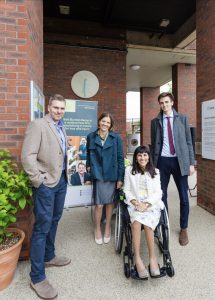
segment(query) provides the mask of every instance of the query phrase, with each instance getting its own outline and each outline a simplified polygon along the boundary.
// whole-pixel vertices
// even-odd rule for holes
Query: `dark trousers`
[[[65,176],[65,172],[63,172],[59,182],[56,186],[52,188],[48,187],[43,184],[40,185],[39,188],[33,188],[34,211],[35,219],[31,240],[30,258],[31,262],[31,270],[30,275],[31,279],[34,284],[42,281],[46,278],[45,273],[45,262],[49,261],[55,257],[55,248],[54,244],[58,223],[62,215],[65,199],[67,188],[67,184]]]
[[[163,195],[162,199],[168,211],[167,195],[167,191],[170,178],[171,175],[173,175],[174,180],[178,190],[180,201],[180,225],[181,229],[184,229],[188,227],[189,208],[188,187],[188,176],[182,176],[181,173],[178,161],[179,160],[175,157],[160,157],[158,161],[158,165],[157,166],[160,171],[161,184],[162,192],[163,190]]]

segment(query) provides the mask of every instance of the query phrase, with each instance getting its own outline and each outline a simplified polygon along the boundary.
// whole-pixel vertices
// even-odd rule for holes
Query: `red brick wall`
[[[141,121],[142,125],[142,129],[141,144],[147,145],[151,143],[150,132],[151,120],[156,117],[159,112],[159,107],[158,103],[157,98],[160,92],[160,88],[158,87],[154,87],[156,88],[141,88],[140,93],[141,102],[140,109]]]
[[[197,0],[197,16],[196,20],[197,30],[197,141],[201,142],[202,138],[201,133],[202,129],[201,120],[201,105],[203,101],[215,99],[215,83],[214,79],[215,75],[215,53],[214,48],[215,26],[214,20],[215,14],[215,2],[212,0]],[[215,192],[214,188],[215,184],[215,160],[202,159],[201,155],[197,155],[198,169],[197,177],[198,183],[198,196],[197,200],[199,205],[211,212],[215,215]]]
[[[1,46],[0,51],[0,148],[8,148],[12,154],[15,161],[20,162],[20,154],[25,131],[27,124],[30,120],[30,80],[33,80],[43,90],[43,7],[42,0],[0,0],[0,42]],[[32,207],[28,207],[18,214],[17,223],[12,226],[17,226],[25,231],[26,237],[22,247],[21,258],[26,258],[29,254],[29,247],[32,223],[33,222],[32,211]]]
[[[50,41],[50,36],[46,35],[44,40],[49,40],[49,43],[44,43],[44,61],[45,65],[44,70],[44,92],[48,100],[48,96],[54,93],[61,93],[65,98],[70,99],[79,100],[80,98],[74,94],[71,88],[71,80],[73,75],[80,70],[88,70],[92,72],[98,77],[100,86],[97,94],[88,100],[98,101],[98,114],[105,111],[109,112],[113,115],[115,122],[115,130],[120,133],[124,141],[126,136],[126,59],[125,42],[122,40],[112,39],[108,39],[78,36],[64,36],[63,38],[65,43],[69,41],[73,45],[81,44],[89,47],[84,47],[61,45],[57,45]],[[58,40],[58,37],[52,36],[51,40]],[[92,45],[96,48],[91,48]]]
[[[172,88],[175,99],[175,107],[178,112],[184,113],[188,116],[189,120],[189,123],[193,126],[191,127],[196,127],[196,65],[176,64],[172,67],[172,84],[173,82]]]
[[[43,17],[42,0],[33,1],[25,0],[20,1],[12,0],[0,0],[0,41],[1,45],[0,52],[0,137],[0,148],[8,148],[14,156],[14,160],[19,161],[22,143],[25,130],[27,124],[30,119],[30,79],[34,80],[42,90],[43,86]]]

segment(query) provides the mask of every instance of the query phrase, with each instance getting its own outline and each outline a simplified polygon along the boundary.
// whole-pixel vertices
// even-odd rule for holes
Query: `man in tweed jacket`
[[[56,256],[54,244],[58,223],[62,215],[67,187],[65,168],[66,164],[66,152],[67,146],[66,133],[61,120],[65,112],[65,100],[60,94],[56,94],[50,98],[48,108],[49,113],[44,118],[33,121],[29,124],[26,131],[23,145],[21,158],[23,166],[28,175],[33,187],[34,212],[35,218],[31,241],[30,257],[31,263],[31,270],[30,274],[31,280],[30,286],[40,298],[47,299],[54,299],[57,295],[57,291],[49,282],[46,278],[45,271],[45,266],[63,266],[70,263],[70,259],[65,257]]]

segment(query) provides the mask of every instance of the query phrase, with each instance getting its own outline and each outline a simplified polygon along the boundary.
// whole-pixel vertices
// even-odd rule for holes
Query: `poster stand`
[[[74,100],[66,99],[66,111],[63,119],[64,125],[66,132],[69,146],[67,152],[67,172],[68,184],[67,193],[65,201],[65,208],[71,207],[88,206],[92,204],[92,186],[90,174],[86,171],[86,146],[87,140],[86,138],[89,133],[97,129],[97,108],[98,102],[96,101]]]

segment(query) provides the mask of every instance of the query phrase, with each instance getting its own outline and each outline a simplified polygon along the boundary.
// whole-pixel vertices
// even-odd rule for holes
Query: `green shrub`
[[[8,150],[0,149],[0,243],[2,242],[4,237],[9,235],[12,233],[7,233],[6,230],[12,223],[16,222],[16,216],[19,209],[24,209],[27,204],[31,204],[32,191],[29,180],[27,174],[22,170],[17,172],[17,165],[11,161],[11,155]]]

